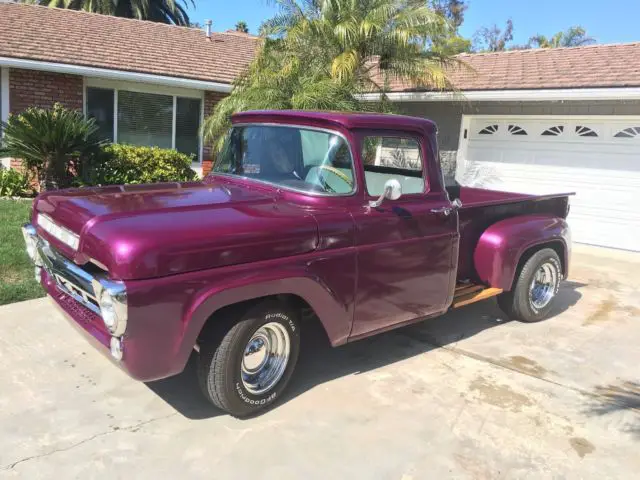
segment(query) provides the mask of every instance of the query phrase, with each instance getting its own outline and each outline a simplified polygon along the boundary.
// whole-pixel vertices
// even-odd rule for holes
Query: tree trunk
[[[38,174],[41,192],[46,191],[59,189],[59,185],[57,175],[56,166],[57,162],[49,157],[44,159],[42,167],[39,171]]]

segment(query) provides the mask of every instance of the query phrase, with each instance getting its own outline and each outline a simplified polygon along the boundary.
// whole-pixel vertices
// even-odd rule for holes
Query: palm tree
[[[442,15],[427,7],[424,1],[410,0],[300,0],[275,0],[282,12],[263,24],[261,30],[264,35],[285,39],[288,48],[292,53],[289,60],[294,61],[293,56],[309,55],[309,48],[322,47],[331,57],[331,77],[337,79],[353,78],[366,83],[374,81],[376,87],[393,78],[401,78],[413,81],[418,86],[428,85],[437,88],[449,87],[443,68],[443,58],[429,49],[433,37],[447,30],[448,24]]]
[[[421,86],[439,89],[451,87],[444,69],[453,59],[432,48],[434,38],[449,30],[449,25],[444,17],[426,6],[426,2],[415,0],[276,0],[280,12],[261,26],[261,33],[265,39],[262,49],[245,74],[236,80],[232,94],[218,103],[212,116],[207,119],[203,128],[205,141],[218,140],[227,128],[230,113],[251,109],[301,109],[387,111],[390,107],[384,95],[391,80],[399,79]],[[362,102],[358,98],[358,93],[379,92],[382,97],[381,103]]]
[[[235,26],[235,30],[242,33],[249,33],[249,29],[247,23],[244,21],[238,21]]]
[[[570,27],[570,28],[563,32],[558,32],[550,38],[539,34],[530,38],[529,43],[536,47],[543,48],[573,47],[587,45],[595,43],[595,39],[591,37],[587,36],[585,29],[579,26]]]
[[[44,6],[80,10],[114,16],[151,21],[182,26],[189,26],[190,22],[186,9],[189,4],[195,7],[194,0],[24,0],[28,3],[36,4]]]

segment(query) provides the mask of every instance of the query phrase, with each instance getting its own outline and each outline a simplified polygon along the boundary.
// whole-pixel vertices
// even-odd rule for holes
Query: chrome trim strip
[[[236,174],[220,172],[215,172],[215,162],[210,173],[211,175],[219,175],[228,177],[245,179],[280,189],[286,190],[315,197],[348,197],[355,196],[358,192],[357,168],[356,167],[352,146],[344,134],[338,131],[332,129],[295,124],[264,122],[266,123],[257,122],[259,123],[233,123],[231,128],[237,127],[258,126],[281,127],[296,128],[306,130],[318,131],[331,134],[338,136],[344,140],[349,150],[352,168],[351,168],[354,180],[353,190],[349,193],[328,193],[314,192],[281,185],[276,183]]]

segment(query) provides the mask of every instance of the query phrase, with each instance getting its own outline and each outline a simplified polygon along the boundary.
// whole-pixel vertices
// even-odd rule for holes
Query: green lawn
[[[30,211],[32,204],[32,199],[20,200],[0,199],[0,305],[36,298],[44,296],[44,292],[34,278],[34,267],[25,250],[24,243],[20,227],[29,220]]]

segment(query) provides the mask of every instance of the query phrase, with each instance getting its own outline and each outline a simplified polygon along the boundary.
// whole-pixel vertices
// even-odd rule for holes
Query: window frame
[[[176,139],[177,99],[179,97],[196,99],[200,100],[199,124],[201,129],[204,122],[205,91],[188,89],[151,84],[132,82],[117,81],[90,77],[84,77],[83,88],[83,112],[86,119],[87,111],[88,89],[93,88],[110,89],[114,91],[114,123],[113,127],[114,143],[118,143],[118,111],[119,91],[124,91],[162,95],[168,96],[172,97],[173,106],[172,111],[172,144],[171,148],[175,149]],[[201,166],[203,161],[204,147],[204,143],[200,135],[198,135],[198,152],[193,165]]]
[[[365,139],[369,137],[387,137],[413,140],[418,144],[422,166],[421,170],[424,187],[422,192],[408,193],[403,192],[401,197],[397,201],[402,201],[403,199],[412,200],[419,198],[427,194],[431,191],[429,174],[427,166],[428,160],[426,153],[423,137],[417,133],[409,131],[387,130],[360,130],[357,136],[358,152],[358,157],[362,175],[363,190],[367,200],[373,199],[377,199],[380,195],[371,195],[368,190],[366,180],[364,159],[362,153]]]
[[[311,126],[304,124],[283,123],[271,122],[243,122],[232,124],[230,128],[259,126],[278,127],[288,127],[322,132],[339,136],[344,140],[348,148],[351,159],[354,178],[354,183],[352,191],[348,193],[339,193],[315,192],[282,185],[271,182],[250,177],[244,177],[239,175],[219,172],[215,172],[215,160],[210,174],[218,175],[234,179],[239,178],[257,182],[264,185],[274,188],[314,197],[333,198],[355,197],[360,190],[359,185],[360,178],[358,161],[360,157],[354,156],[353,146],[347,135],[340,131],[335,129],[321,127]]]

